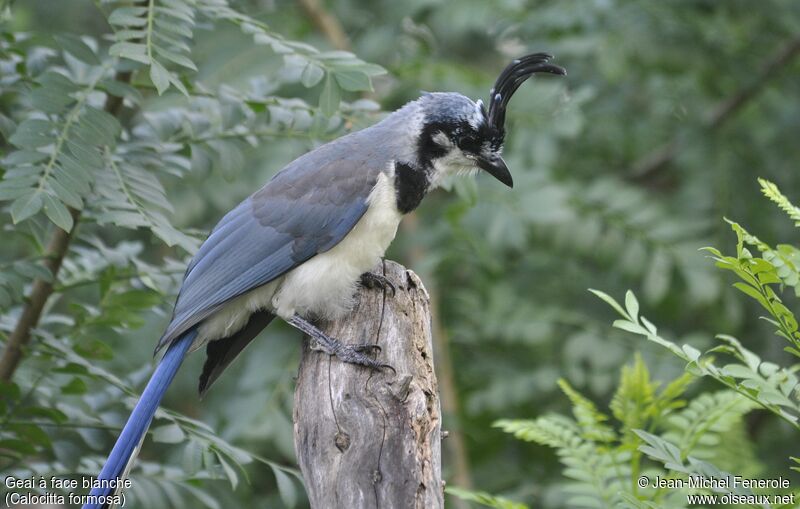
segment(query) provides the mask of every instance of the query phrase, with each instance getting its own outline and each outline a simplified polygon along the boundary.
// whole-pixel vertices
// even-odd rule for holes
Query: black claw
[[[382,352],[382,348],[379,345],[370,343],[364,343],[366,344],[351,345],[354,351],[361,353],[372,354],[372,353],[376,354],[380,354]]]
[[[370,289],[390,290],[393,297],[396,293],[396,287],[389,279],[382,275],[370,272],[366,272],[361,275],[360,280],[361,285]]]

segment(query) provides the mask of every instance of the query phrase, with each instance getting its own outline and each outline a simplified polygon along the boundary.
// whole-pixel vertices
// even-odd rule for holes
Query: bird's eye
[[[458,143],[458,147],[463,151],[477,153],[479,149],[479,143],[478,139],[474,136],[470,135],[466,135],[459,138]]]

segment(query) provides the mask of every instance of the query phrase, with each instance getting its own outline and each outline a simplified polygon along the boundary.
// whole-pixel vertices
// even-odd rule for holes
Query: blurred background
[[[512,191],[485,176],[453,183],[451,192],[435,191],[404,223],[387,256],[416,271],[428,287],[433,303],[436,359],[444,416],[444,476],[450,485],[493,492],[543,508],[564,507],[560,459],[551,449],[519,441],[491,426],[499,418],[534,418],[549,412],[568,413],[570,405],[555,383],[560,377],[605,409],[618,383],[620,369],[640,351],[654,378],[668,381],[683,372],[683,365],[666,351],[612,327],[613,311],[586,290],[594,287],[619,298],[630,288],[640,297],[642,309],[666,337],[707,350],[716,333],[732,334],[765,359],[786,363],[788,357],[755,307],[730,289],[730,281],[699,248],[712,245],[731,251],[737,242],[724,218],[736,220],[768,242],[797,242],[797,231],[759,192],[757,176],[776,182],[788,196],[800,201],[800,3],[791,0],[634,2],[614,0],[322,1],[241,0],[231,3],[286,37],[329,50],[348,50],[388,71],[374,79],[374,92],[343,92],[343,99],[365,107],[334,131],[257,139],[255,146],[242,142],[230,157],[196,158],[184,178],[164,178],[175,224],[190,231],[207,232],[223,214],[297,156],[345,130],[368,125],[426,91],[454,91],[485,100],[497,74],[511,58],[533,51],[548,51],[570,74],[565,78],[538,77],[523,85],[511,103],[505,156],[516,183]],[[208,424],[226,441],[284,466],[294,466],[290,407],[301,344],[298,334],[281,325],[262,335],[202,402],[195,394],[202,354],[189,358],[163,404]],[[236,25],[202,22],[195,28],[191,56],[197,67],[195,87],[248,91],[258,86],[284,97],[299,97],[316,106],[322,84],[306,89],[286,70],[281,56],[253,43]],[[110,31],[101,8],[89,1],[30,0],[13,4],[9,27],[44,42],[52,32],[102,37]],[[115,352],[103,368],[140,384],[149,373],[153,346],[168,318],[172,300],[164,296],[138,312],[142,327],[101,337]],[[226,480],[209,481],[223,507],[304,507],[302,488],[288,498],[266,466],[255,463],[234,491]],[[760,410],[749,414],[742,430],[758,447],[750,459],[762,474],[787,471],[787,454],[797,454],[794,430]],[[123,230],[100,235],[109,246],[124,241],[140,244],[144,260],[174,259],[176,274],[187,253],[166,248],[147,232]],[[111,442],[111,434],[98,429],[62,432],[55,455],[76,455],[91,445],[99,456]],[[158,120],[183,100],[179,94],[145,95],[142,112]],[[183,465],[180,447],[144,447],[144,462]],[[701,391],[711,383],[699,382],[690,390]],[[4,244],[7,259],[16,249]]]

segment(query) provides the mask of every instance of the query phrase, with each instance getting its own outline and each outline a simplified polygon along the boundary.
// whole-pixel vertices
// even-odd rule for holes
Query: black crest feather
[[[488,115],[488,123],[497,130],[502,137],[504,133],[504,126],[506,109],[510,99],[520,85],[534,74],[539,73],[547,73],[559,75],[566,75],[566,70],[561,67],[547,63],[554,57],[545,53],[534,53],[514,60],[502,71],[490,92]]]

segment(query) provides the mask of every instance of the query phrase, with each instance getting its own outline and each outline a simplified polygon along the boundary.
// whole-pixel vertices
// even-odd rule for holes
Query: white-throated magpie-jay
[[[487,107],[458,93],[427,93],[372,126],[332,141],[294,160],[260,189],[223,217],[188,265],[171,320],[155,350],[167,349],[127,422],[98,478],[105,481],[125,476],[164,393],[187,353],[206,346],[207,358],[200,377],[199,390],[202,395],[253,338],[277,316],[314,338],[317,348],[344,361],[376,368],[384,366],[367,354],[367,347],[344,345],[320,332],[308,319],[340,317],[350,309],[357,281],[382,284],[379,276],[367,272],[378,262],[394,237],[402,216],[416,208],[424,196],[450,174],[484,170],[511,188],[513,180],[501,156],[505,133],[504,126],[507,103],[519,86],[534,73],[566,74],[562,68],[549,63],[550,55],[536,53],[515,60],[503,70],[491,91]],[[97,489],[90,493],[97,498],[83,508],[102,507],[112,489]]]

